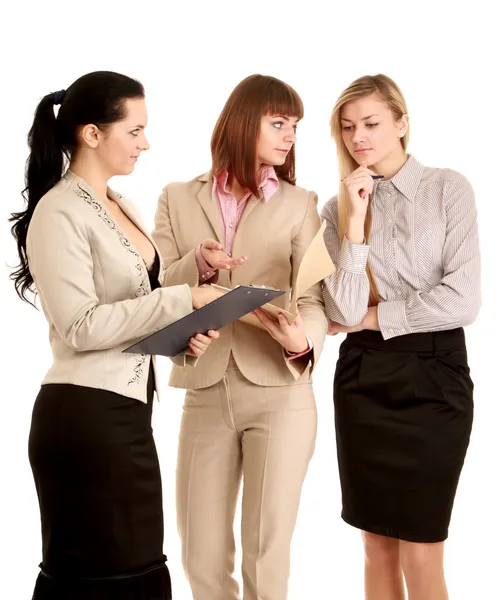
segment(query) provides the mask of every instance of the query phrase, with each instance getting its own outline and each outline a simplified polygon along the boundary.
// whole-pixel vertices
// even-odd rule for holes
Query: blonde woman
[[[349,333],[340,348],[334,383],[335,421],[343,507],[342,519],[363,531],[367,600],[404,599],[403,574],[410,600],[445,600],[448,596],[443,571],[443,552],[459,477],[470,438],[473,413],[473,385],[469,375],[463,327],[474,321],[480,308],[480,264],[476,209],[472,188],[466,178],[453,170],[425,167],[407,152],[409,122],[405,100],[397,84],[383,74],[356,79],[338,98],[330,121],[337,148],[341,181],[339,194],[325,205],[321,214],[327,221],[326,242],[338,272],[325,280],[324,295],[331,333]]]

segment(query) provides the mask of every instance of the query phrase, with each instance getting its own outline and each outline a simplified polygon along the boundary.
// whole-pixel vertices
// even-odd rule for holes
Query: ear
[[[81,136],[82,142],[91,148],[95,148],[98,146],[101,132],[96,125],[92,124],[88,124],[83,127],[81,131]]]
[[[398,122],[398,133],[400,138],[404,137],[407,131],[409,124],[409,118],[407,114],[404,114]]]

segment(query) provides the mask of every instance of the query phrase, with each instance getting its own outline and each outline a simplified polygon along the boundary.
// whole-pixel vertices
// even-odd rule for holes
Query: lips
[[[370,151],[372,149],[370,148],[361,148],[359,149],[355,149],[355,153],[365,153]]]

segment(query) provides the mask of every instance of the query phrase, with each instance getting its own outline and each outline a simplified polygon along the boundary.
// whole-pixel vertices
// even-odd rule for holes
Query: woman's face
[[[365,163],[370,167],[382,163],[391,157],[395,153],[403,153],[403,148],[400,140],[406,133],[408,122],[406,115],[397,120],[386,102],[381,99],[376,93],[347,102],[341,109],[341,130],[344,143],[350,154],[358,164]]]
[[[257,144],[257,166],[264,164],[275,166],[280,166],[284,164],[287,157],[296,140],[296,133],[298,118],[278,115],[264,115],[261,120],[260,132]]]
[[[142,152],[149,149],[149,144],[145,134],[145,128],[148,120],[145,100],[142,98],[126,99],[124,106],[125,117],[120,121],[114,123],[107,127],[105,131],[98,133],[98,143],[95,149],[99,159],[105,170],[111,176],[130,174],[134,169],[135,163]]]

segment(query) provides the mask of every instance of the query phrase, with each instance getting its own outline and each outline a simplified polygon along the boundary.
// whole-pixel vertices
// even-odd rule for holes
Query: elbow
[[[349,327],[354,327],[360,324],[363,320],[368,310],[366,310],[361,316],[359,315],[353,315],[345,317],[343,324],[342,322],[341,324],[346,326]]]
[[[323,298],[325,302],[326,312],[327,317],[332,321],[348,327],[353,327],[360,324],[368,312],[368,302],[370,289],[366,286],[362,289],[357,291],[357,293],[352,293],[349,289],[349,293],[341,294],[337,293],[337,289],[344,289],[344,283],[338,284],[336,290],[329,290],[326,285],[323,289]]]
[[[476,320],[479,314],[482,304],[480,295],[475,298],[473,298],[466,312],[465,317],[463,321],[463,325],[465,326],[473,324]]]
[[[66,343],[74,352],[79,353],[92,351],[97,349],[95,345],[90,338],[90,337],[82,332],[75,331],[70,333],[63,338]]]
[[[481,297],[480,296],[465,297],[459,302],[452,306],[451,316],[447,321],[448,324],[459,327],[464,327],[473,324],[477,318],[481,308]]]
[[[354,327],[360,324],[363,320],[368,311],[368,307],[365,307],[365,309],[360,311],[355,311],[345,310],[338,306],[334,305],[331,310],[327,305],[327,312],[326,312],[328,319],[341,325],[348,327]]]
[[[85,352],[101,349],[99,346],[100,335],[97,336],[95,330],[93,331],[92,323],[90,323],[90,318],[96,307],[93,307],[93,309],[89,310],[64,331],[62,337],[66,344],[76,353]]]

